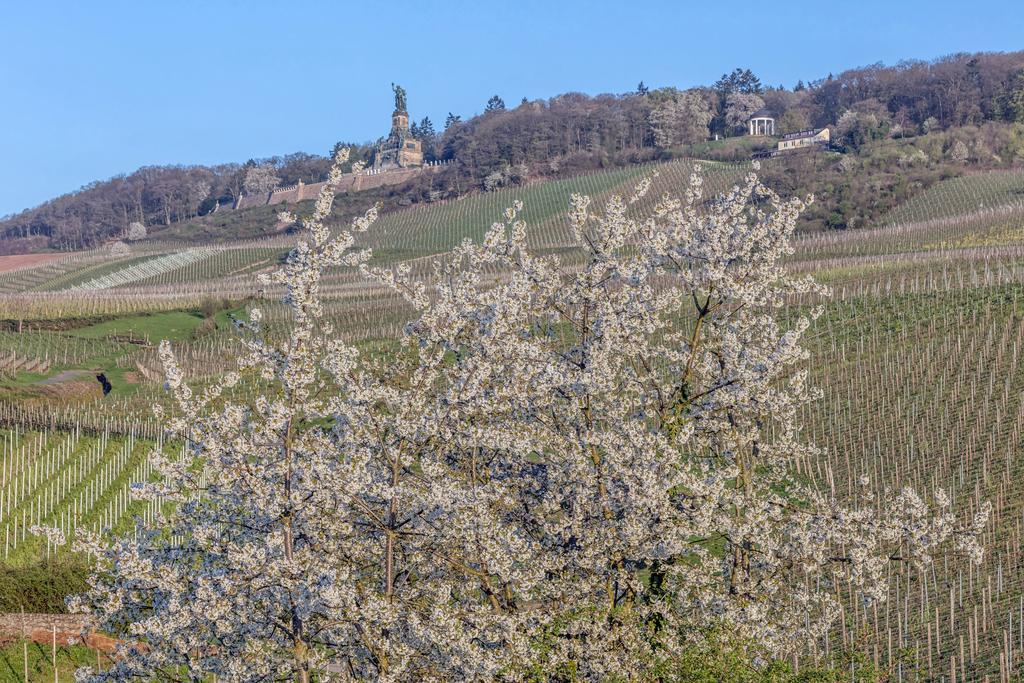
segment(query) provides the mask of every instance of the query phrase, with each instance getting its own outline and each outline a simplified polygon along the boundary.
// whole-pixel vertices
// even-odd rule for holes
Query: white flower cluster
[[[725,196],[705,201],[697,175],[682,200],[664,197],[645,212],[648,182],[630,199],[611,199],[599,213],[587,197],[572,197],[570,219],[585,260],[569,262],[529,253],[517,203],[478,245],[464,243],[435,273],[433,289],[413,280],[408,269],[369,269],[365,252],[352,252],[353,232],[369,228],[374,210],[333,238],[325,226],[333,196],[326,188],[302,223],[311,236],[269,280],[285,286],[295,320],[290,340],[279,346],[262,340],[259,311],[250,316],[240,370],[197,397],[190,392],[167,344],[160,349],[181,413],[167,427],[190,446],[188,458],[153,457],[162,479],[141,492],[177,500],[175,514],[115,544],[84,536],[79,542],[99,561],[90,591],[72,604],[124,639],[121,653],[107,672],[81,671],[80,681],[143,679],[262,681],[334,676],[330,680],[515,680],[569,666],[581,680],[636,679],[712,627],[725,627],[775,655],[801,648],[819,635],[839,609],[830,585],[850,578],[867,598],[881,597],[887,562],[927,562],[930,550],[949,540],[974,557],[985,515],[958,523],[940,492],[932,508],[910,490],[848,508],[792,476],[794,460],[817,454],[801,440],[795,414],[815,393],[807,386],[801,337],[811,319],[784,330],[775,316],[789,294],[821,288],[809,279],[790,279],[782,267],[802,201],[782,201],[752,176]],[[372,357],[334,337],[322,318],[319,284],[326,267],[354,265],[400,292],[419,310],[399,350],[387,358]],[[266,387],[244,405],[224,400],[220,392],[242,377]],[[494,284],[495,265],[507,276]]]
[[[127,239],[131,241],[135,241],[143,239],[147,236],[147,229],[143,223],[136,221],[130,224],[127,233]]]
[[[118,258],[128,256],[131,252],[129,247],[123,240],[118,240],[111,245],[109,252],[112,257]]]

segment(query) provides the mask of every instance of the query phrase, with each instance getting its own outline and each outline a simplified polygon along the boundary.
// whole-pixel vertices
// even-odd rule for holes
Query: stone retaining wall
[[[400,168],[377,171],[366,171],[360,174],[344,174],[335,188],[336,192],[352,191],[357,192],[384,186],[401,184],[425,172],[435,172],[451,163],[438,163],[433,165],[411,168]],[[295,203],[316,198],[326,183],[300,184],[276,189],[264,195],[244,196],[235,204],[234,209],[245,209],[254,207],[287,203]]]
[[[117,642],[112,638],[91,631],[89,618],[81,615],[24,613],[14,614],[0,614],[0,639],[7,640],[24,638],[33,642],[46,645],[66,646],[70,644],[82,644],[95,650],[109,653],[115,650]]]

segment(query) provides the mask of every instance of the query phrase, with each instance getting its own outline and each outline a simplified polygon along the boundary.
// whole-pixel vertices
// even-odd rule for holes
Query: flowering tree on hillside
[[[254,166],[249,169],[246,174],[243,183],[243,188],[247,194],[254,195],[267,194],[277,188],[280,184],[280,179],[277,175],[274,165],[267,163]]]
[[[647,180],[628,199],[611,198],[599,212],[588,197],[572,196],[569,217],[579,250],[571,258],[530,253],[517,202],[477,245],[465,241],[423,282],[406,267],[371,268],[353,235],[371,227],[373,210],[333,237],[324,225],[333,199],[329,182],[303,225],[311,236],[268,281],[283,287],[295,321],[289,339],[279,344],[266,340],[258,308],[241,324],[246,354],[219,383],[193,395],[166,344],[160,349],[179,408],[167,429],[190,447],[186,457],[152,456],[162,478],[138,490],[177,501],[175,513],[114,542],[83,534],[79,544],[98,559],[90,590],[71,605],[96,615],[100,627],[122,635],[121,653],[109,671],[81,673],[82,680],[109,681],[163,675],[192,681],[211,673],[227,681],[307,680],[322,671],[342,680],[516,680],[560,671],[587,680],[651,677],[712,629],[726,629],[768,656],[797,652],[823,633],[839,608],[828,582],[848,578],[868,600],[881,598],[889,561],[927,563],[934,547],[949,542],[976,558],[985,509],[971,520],[957,521],[941,491],[925,499],[907,489],[844,504],[793,476],[795,462],[818,454],[801,436],[796,414],[815,394],[807,384],[801,338],[817,311],[784,328],[776,314],[793,293],[823,290],[811,280],[790,278],[781,265],[803,202],[781,199],[751,176],[725,196],[705,201],[697,174],[683,197],[651,199]],[[398,349],[384,358],[366,355],[334,335],[318,294],[325,268],[353,267],[403,294],[418,311]],[[222,392],[242,381],[259,388],[249,401],[226,400]]]
[[[705,140],[708,135],[708,126],[713,117],[707,101],[696,91],[676,92],[668,93],[665,99],[651,111],[649,119],[655,143],[658,147],[667,148],[680,144],[692,143]]]
[[[131,223],[128,228],[127,237],[128,241],[137,241],[143,239],[147,236],[147,229],[143,223],[137,221]]]
[[[765,106],[763,101],[758,95],[738,92],[727,96],[726,101],[725,117],[727,125],[733,128],[741,128],[745,125],[752,115]]]
[[[969,150],[966,144],[961,140],[956,140],[951,147],[949,151],[949,156],[954,162],[962,164],[968,161],[969,155]]]

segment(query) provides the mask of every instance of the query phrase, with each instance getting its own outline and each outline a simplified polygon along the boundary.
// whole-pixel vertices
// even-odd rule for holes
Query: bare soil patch
[[[66,370],[57,374],[37,382],[38,385],[51,385],[58,384],[79,378],[85,375],[91,374],[91,372],[87,370]]]
[[[16,255],[10,255],[0,256],[0,273],[38,266],[60,258],[67,254],[18,254]]]
[[[94,379],[74,379],[53,384],[33,385],[27,389],[46,400],[87,400],[102,397],[102,386]]]

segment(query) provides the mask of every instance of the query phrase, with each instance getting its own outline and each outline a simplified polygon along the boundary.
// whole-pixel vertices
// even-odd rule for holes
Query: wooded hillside
[[[499,96],[492,97],[484,113],[464,120],[451,113],[441,134],[427,118],[413,128],[423,140],[427,160],[455,159],[450,170],[413,183],[391,197],[397,203],[425,202],[519,184],[531,178],[570,175],[591,169],[613,167],[689,154],[717,158],[746,158],[750,145],[699,145],[710,138],[742,135],[748,115],[765,106],[776,116],[778,133],[830,125],[836,146],[856,160],[870,157],[872,171],[903,176],[905,167],[931,168],[930,176],[940,177],[956,171],[935,168],[945,161],[989,167],[1009,166],[1024,160],[1024,134],[1017,128],[980,127],[986,124],[1024,124],[1024,56],[1024,52],[960,54],[929,61],[906,61],[893,66],[871,65],[788,87],[764,85],[750,70],[737,69],[710,85],[683,91],[672,87],[649,89],[641,82],[635,92],[592,96],[573,92],[508,108]],[[153,232],[231,206],[243,192],[263,192],[276,186],[324,180],[329,161],[326,148],[323,155],[301,153],[220,166],[151,166],[87,186],[0,221],[0,253],[83,249],[124,236],[132,222],[141,222]],[[906,152],[878,154],[884,140],[903,140],[940,133],[940,148],[908,162]],[[852,221],[831,215],[843,200],[841,187],[825,214],[811,217],[826,227],[859,227],[869,216]],[[843,185],[838,176],[824,183],[810,180],[794,189],[827,190]],[[372,144],[354,144],[354,160],[371,158]],[[965,135],[949,135],[949,131],[962,128]],[[915,146],[910,154],[934,144]]]

